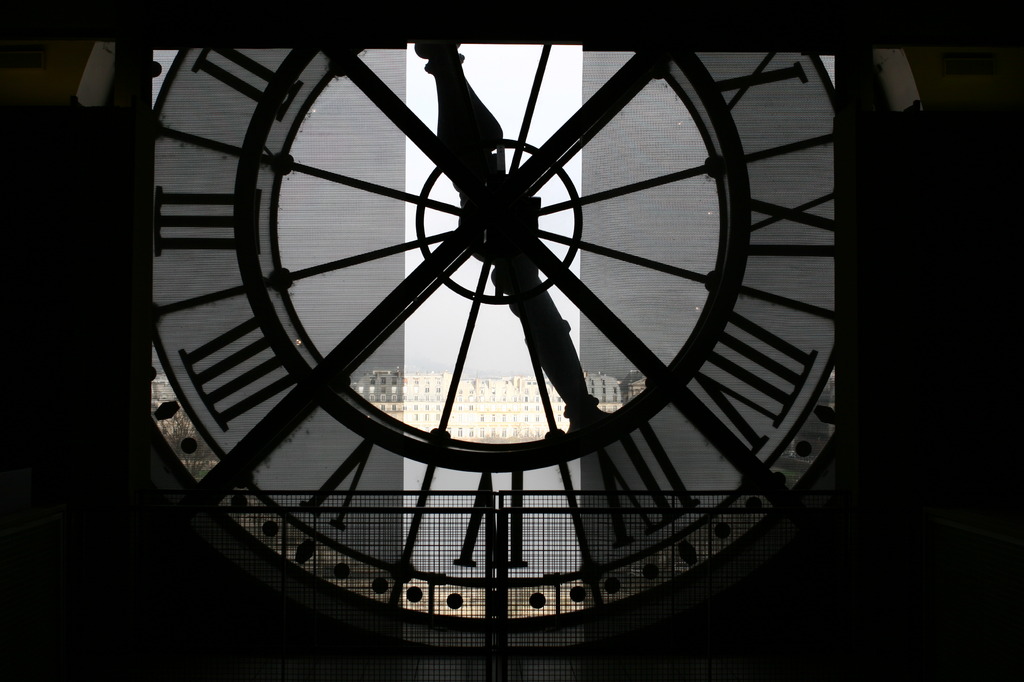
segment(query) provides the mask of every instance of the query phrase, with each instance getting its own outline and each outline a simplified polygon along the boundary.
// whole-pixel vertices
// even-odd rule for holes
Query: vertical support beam
[[[861,207],[858,198],[857,177],[858,123],[873,101],[871,45],[847,45],[836,56],[836,116],[834,121],[835,227],[836,365],[837,405],[835,445],[836,449],[836,489],[850,494],[853,508],[859,507],[860,485],[859,439],[860,435],[859,307],[858,213]],[[867,623],[865,608],[856,594],[851,594],[848,603],[844,605],[852,615],[851,650],[857,650],[864,643],[859,639],[872,629]],[[857,576],[861,562],[870,561],[859,546],[859,534],[854,528],[850,535],[851,585],[862,585]],[[869,655],[864,661],[875,659]]]
[[[131,283],[129,347],[128,426],[128,491],[132,494],[148,486],[150,479],[149,463],[150,439],[150,373],[152,361],[151,341],[153,302],[152,292],[153,216],[154,121],[151,110],[153,51],[145,46],[120,41],[116,44],[114,101],[117,106],[134,106],[134,204],[133,223],[130,235],[131,261]]]
[[[492,495],[490,508],[485,515],[486,561],[486,585],[487,597],[486,604],[488,668],[487,679],[494,682],[503,682],[507,680],[508,665],[507,654],[508,650],[507,631],[509,586],[508,581],[509,523],[509,514],[504,503],[504,493],[497,492]]]

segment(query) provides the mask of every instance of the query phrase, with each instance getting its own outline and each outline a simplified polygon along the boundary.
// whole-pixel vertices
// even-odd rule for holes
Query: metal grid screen
[[[674,501],[668,510],[649,505],[609,507],[607,494],[489,493],[470,492],[445,494],[375,493],[336,496],[310,510],[308,493],[230,493],[219,506],[199,507],[180,505],[181,492],[148,499],[138,507],[139,616],[140,679],[283,679],[551,680],[692,679],[787,680],[822,655],[821,638],[842,650],[849,589],[845,566],[848,515],[830,495],[804,495],[801,513],[769,508],[759,497],[719,493],[695,494],[697,504]],[[617,555],[613,544],[624,533],[656,538],[640,556]],[[808,610],[805,632],[781,638],[771,624],[788,620],[787,609]],[[173,664],[152,667],[151,661],[174,650]],[[455,537],[467,546],[454,558],[446,552]],[[327,528],[344,529],[346,544],[331,540]],[[412,532],[418,536],[415,552],[400,549]],[[592,541],[590,547],[579,546],[577,529]],[[815,679],[843,679],[821,669]],[[773,561],[788,578],[776,583]],[[793,592],[803,584],[810,595]]]

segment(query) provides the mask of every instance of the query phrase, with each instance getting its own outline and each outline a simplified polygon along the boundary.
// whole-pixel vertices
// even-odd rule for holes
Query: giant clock
[[[154,206],[154,348],[169,388],[154,410],[155,432],[183,505],[223,508],[214,525],[234,525],[229,537],[258,555],[281,557],[326,599],[416,622],[472,630],[497,613],[512,631],[588,622],[616,609],[643,607],[649,595],[685,592],[690,577],[785,529],[814,526],[806,491],[827,487],[833,409],[834,243],[831,80],[820,58],[797,54],[695,54],[656,51],[593,52],[560,46],[484,47],[425,44],[409,49],[182,50],[169,67],[158,96]],[[209,455],[204,471],[188,470],[179,462],[196,449]],[[492,594],[498,577],[503,587],[500,607]]]

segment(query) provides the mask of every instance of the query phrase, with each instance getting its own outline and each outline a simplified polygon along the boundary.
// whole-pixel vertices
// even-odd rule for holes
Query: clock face
[[[786,526],[801,526],[811,490],[826,487],[833,419],[834,271],[831,80],[821,59],[808,55],[591,52],[568,46],[460,46],[433,44],[404,50],[182,50],[169,62],[157,101],[154,242],[155,353],[154,418],[166,466],[183,501],[224,506],[216,526],[257,554],[281,557],[329,598],[402,616],[411,624],[435,619],[472,631],[495,607],[485,599],[488,577],[500,572],[509,588],[501,612],[520,631],[585,621],[667,590],[685,591],[689,576]]]

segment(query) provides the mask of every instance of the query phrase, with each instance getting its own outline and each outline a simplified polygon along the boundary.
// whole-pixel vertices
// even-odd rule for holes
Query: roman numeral
[[[320,507],[343,481],[351,475],[348,486],[348,491],[341,504],[342,510],[332,519],[328,523],[340,530],[345,530],[346,526],[344,522],[345,513],[351,502],[353,495],[357,488],[372,449],[372,441],[364,439],[345,459],[324,483],[313,497],[303,503],[302,506],[313,507]]]
[[[751,199],[751,210],[770,216],[751,225],[751,234],[783,220],[808,226],[833,233],[835,228],[835,220],[808,213],[809,209],[832,200],[834,195],[830,193],[792,209],[768,202]],[[834,244],[776,244],[752,243],[749,247],[749,255],[772,256],[791,256],[802,257],[807,256],[834,257]]]
[[[270,348],[270,342],[262,335],[258,322],[254,318],[233,328],[191,352],[179,351],[183,363],[204,404],[224,431],[228,431],[228,422],[247,412],[295,383],[295,379],[289,374],[268,381],[264,378],[282,369],[282,362]]]
[[[478,563],[472,558],[478,540],[485,510],[492,508],[493,502],[493,489],[491,473],[482,473],[473,507],[476,511],[471,513],[469,521],[459,557],[452,561],[454,565],[469,567],[475,567]]]
[[[727,419],[751,446],[751,452],[758,450],[768,438],[761,433],[768,427],[777,428],[785,417],[805,383],[817,356],[817,351],[805,352],[773,333],[734,312],[730,318],[720,344],[711,354],[707,363],[695,377],[697,382]],[[740,405],[749,414],[756,413],[763,416],[763,423],[755,425],[741,412]]]
[[[167,193],[158,185],[154,199],[154,247],[156,256],[160,256],[164,250],[196,249],[201,250],[234,250],[235,219],[234,215],[235,195],[228,193]],[[260,190],[255,193],[255,215],[259,212]]]
[[[193,72],[204,72],[256,102],[262,97],[267,85],[274,76],[276,72],[235,49],[217,49],[207,48],[202,51],[192,67]],[[296,81],[289,90],[285,98],[279,106],[276,115],[278,121],[282,121],[289,107],[304,83]],[[248,80],[237,73],[239,70],[248,75]],[[259,84],[254,86],[252,80]]]
[[[478,564],[473,558],[485,513],[493,514],[493,507],[495,499],[493,491],[493,481],[490,473],[483,473],[481,477],[474,503],[474,510],[470,516],[459,557],[452,561],[454,565],[474,567]],[[500,523],[506,517],[509,525],[508,534],[509,547],[508,548],[509,568],[520,568],[529,565],[523,558],[523,517],[520,512],[496,517]],[[509,507],[522,509],[523,503],[523,471],[511,473],[512,494],[508,496],[510,501]]]
[[[765,69],[775,56],[775,53],[769,53],[750,75],[726,79],[716,82],[716,87],[722,92],[737,91],[727,104],[728,108],[733,108],[750,88],[784,80],[796,79],[803,83],[807,83],[808,79],[800,63],[796,62],[792,66],[769,70]]]
[[[666,450],[649,424],[644,424],[639,429],[649,453],[644,453],[631,436],[627,435],[619,441],[626,456],[615,458],[603,447],[596,452],[604,488],[607,492],[608,504],[611,509],[620,508],[620,494],[625,496],[629,504],[633,506],[649,533],[677,518],[691,503],[691,499]],[[621,547],[630,543],[634,540],[627,530],[625,515],[612,513],[611,520],[615,536],[614,547]],[[628,482],[631,478],[642,482],[643,492],[631,489]],[[668,498],[663,492],[666,483],[675,494]],[[655,513],[661,516],[656,522],[652,517]]]

